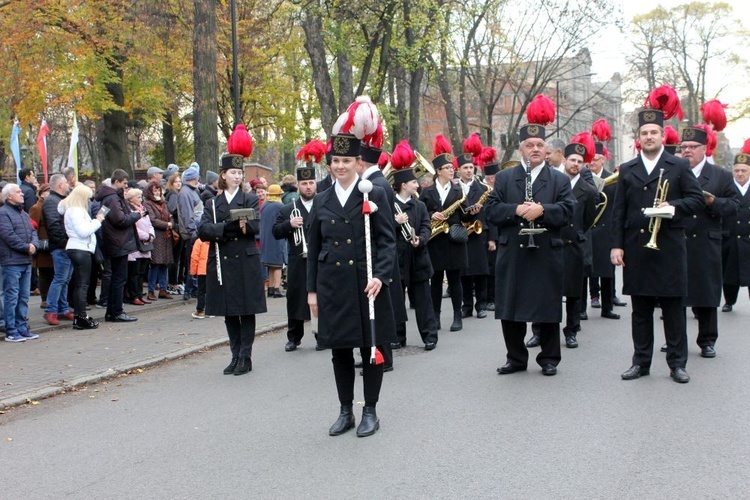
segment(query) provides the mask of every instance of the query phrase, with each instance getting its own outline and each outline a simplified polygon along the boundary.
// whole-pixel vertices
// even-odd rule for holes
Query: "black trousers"
[[[127,255],[117,257],[110,257],[111,276],[109,286],[109,292],[107,296],[107,304],[106,315],[111,316],[117,316],[123,313],[123,295],[128,276],[128,264]]]
[[[197,275],[198,288],[197,295],[197,301],[196,310],[201,312],[205,310],[206,296],[206,289],[207,277],[204,273],[204,275]]]
[[[146,271],[149,261],[147,258],[138,258],[134,261],[128,261],[128,297],[131,302],[134,299],[143,297],[143,285]]]
[[[708,346],[714,346],[718,337],[718,319],[717,308],[705,307],[693,307],[692,311],[698,319],[698,328],[697,345],[701,347]]]
[[[442,289],[444,273],[447,275],[448,285],[448,289],[450,296],[454,313],[461,311],[462,295],[462,287],[460,277],[460,270],[439,270],[435,271],[431,279],[431,296],[436,318],[439,319],[441,310],[443,287]]]
[[[353,348],[344,349],[332,349],[332,361],[339,401],[342,406],[353,406],[355,375]],[[379,399],[379,395],[382,384],[384,364],[377,365],[369,363],[370,347],[360,349],[363,362],[363,380],[365,405],[375,407]]]
[[[83,317],[87,317],[86,308],[86,301],[89,284],[89,279],[91,271],[92,255],[90,252],[83,250],[73,250],[67,250],[68,256],[72,262],[73,268],[73,275],[75,276],[77,285],[73,289],[73,294],[71,304],[73,307],[75,315]]]
[[[581,311],[579,303],[582,299],[578,297],[566,297],[566,325],[563,329],[564,337],[575,336],[580,330],[580,319]]]
[[[233,358],[251,358],[253,341],[254,343],[256,320],[255,315],[243,315],[239,316],[225,316],[225,324],[229,339],[229,345]]]
[[[526,323],[504,320],[501,322],[507,353],[507,361],[515,366],[522,367],[527,367],[528,361],[528,351],[524,344],[524,340],[526,333]],[[548,364],[557,366],[561,359],[560,336],[559,323],[534,323],[539,327],[540,344],[541,350],[536,359],[537,363],[541,366]]]
[[[487,277],[487,283],[486,287],[487,293],[487,303],[494,303],[495,299],[495,266],[497,254],[497,251],[488,252],[489,271],[489,275]]]
[[[288,341],[296,343],[300,343],[303,337],[304,333],[304,320],[288,318],[288,326],[287,337]]]
[[[736,304],[740,288],[740,285],[733,285],[723,284],[723,290],[725,301],[725,303],[732,306]],[[749,296],[750,294],[750,287],[748,287]]]
[[[631,323],[634,352],[632,360],[632,364],[650,368],[653,355],[654,333],[654,311],[657,301],[661,305],[667,350],[666,358],[668,366],[672,369],[686,366],[688,353],[686,329],[685,310],[682,306],[683,297],[663,297],[643,296],[631,295],[633,306]]]
[[[461,276],[463,302],[462,311],[470,314],[475,305],[477,311],[486,310],[487,298],[487,275],[478,275],[474,276]],[[474,303],[474,296],[476,296],[476,306]]]
[[[602,312],[611,312],[613,308],[614,285],[614,278],[606,278],[590,277],[584,280],[581,298],[581,311],[585,313],[587,306],[587,297],[600,297],[601,302]],[[590,291],[590,295],[587,294],[587,283]]]
[[[428,281],[422,281],[416,282],[412,281],[409,285],[409,289],[410,303],[414,306],[417,325],[421,338],[424,343],[437,343],[438,338],[437,329],[437,320],[435,317],[430,292],[430,287]],[[397,324],[397,334],[398,340],[402,345],[406,345],[406,323]],[[406,287],[405,282],[402,280],[402,290]]]
[[[90,253],[91,261],[91,271],[89,277],[89,284],[87,293],[86,300],[88,304],[93,305],[97,303],[96,291],[97,287],[99,274],[101,266],[96,260],[95,255]]]
[[[100,296],[98,301],[100,305],[105,305],[108,303],[109,291],[111,284],[112,271],[111,264],[111,258],[105,257],[102,263],[101,277]]]

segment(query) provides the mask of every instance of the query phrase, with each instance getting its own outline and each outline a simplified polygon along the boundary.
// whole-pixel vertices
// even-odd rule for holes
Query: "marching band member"
[[[562,318],[563,269],[563,242],[561,238],[561,228],[568,224],[573,214],[575,200],[571,192],[570,179],[545,164],[545,125],[554,119],[554,104],[544,96],[537,96],[527,110],[528,125],[521,126],[519,151],[523,160],[520,165],[502,171],[496,175],[494,187],[486,205],[487,219],[498,227],[498,243],[496,267],[495,318],[500,319],[507,352],[506,363],[496,370],[502,375],[527,370],[528,351],[524,344],[527,322],[536,322],[539,326],[541,351],[536,359],[545,376],[555,375],[561,358],[559,324]]]
[[[653,353],[653,312],[658,300],[663,312],[665,334],[668,346],[667,359],[673,381],[686,384],[690,378],[685,369],[687,361],[687,343],[685,317],[682,302],[687,293],[687,256],[685,240],[685,219],[704,207],[703,196],[695,176],[690,173],[688,161],[664,152],[663,142],[664,136],[663,121],[678,113],[679,99],[674,89],[664,86],[654,90],[647,101],[652,107],[638,113],[641,151],[637,157],[621,165],[619,171],[620,175],[613,208],[611,261],[614,265],[623,266],[623,292],[632,296],[632,331],[634,350],[631,367],[621,375],[623,380],[631,380],[649,374]],[[652,224],[642,211],[648,207],[668,209],[674,206],[674,219],[655,219]],[[652,248],[655,240],[659,250]]]
[[[427,246],[431,233],[430,219],[425,204],[414,197],[419,187],[412,167],[417,158],[406,140],[401,142],[395,149],[391,158],[395,194],[395,219],[397,223],[396,240],[402,290],[409,289],[411,302],[414,306],[418,329],[426,350],[433,350],[438,342],[437,325],[430,293],[429,280],[433,273]],[[406,346],[406,322],[397,323],[398,340],[401,346]]]
[[[287,204],[280,210],[272,230],[274,238],[287,240],[288,261],[287,274],[287,306],[288,324],[286,352],[294,351],[300,345],[304,332],[304,322],[311,319],[307,298],[307,233],[317,187],[315,179],[315,163],[319,164],[327,148],[321,141],[314,140],[304,146],[297,157],[306,162],[296,169],[296,176],[298,183],[299,199]]]
[[[249,156],[252,150],[252,141],[244,126],[238,125],[228,141],[229,154],[222,156],[219,184],[222,193],[206,203],[198,230],[199,239],[210,242],[207,270],[205,315],[224,316],[232,358],[230,364],[223,370],[225,375],[243,375],[252,370],[251,354],[255,335],[256,314],[267,312],[263,283],[264,279],[260,262],[260,253],[255,244],[255,237],[259,230],[258,218],[243,216],[233,221],[231,210],[240,209],[253,209],[257,215],[258,199],[256,195],[242,191],[244,157]]]
[[[750,268],[747,264],[750,260],[750,196],[747,191],[750,186],[750,140],[747,140],[740,153],[735,156],[733,170],[734,186],[740,201],[739,211],[736,217],[728,217],[723,219],[723,227],[724,231],[722,260],[723,268],[723,288],[725,303],[721,312],[731,312],[738,296],[740,286],[750,286]]]

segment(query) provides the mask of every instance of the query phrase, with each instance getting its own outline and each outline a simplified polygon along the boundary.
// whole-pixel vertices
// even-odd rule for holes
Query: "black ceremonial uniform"
[[[462,316],[471,316],[474,305],[474,298],[476,294],[476,312],[486,310],[487,294],[487,276],[489,272],[489,266],[486,258],[488,235],[486,231],[486,218],[484,208],[479,213],[471,217],[468,222],[473,223],[478,223],[482,229],[481,234],[473,233],[469,235],[466,245],[467,249],[468,265],[462,272],[461,278],[463,298]],[[470,185],[463,206],[468,207],[475,205],[488,188],[474,179]],[[463,183],[459,181],[459,186],[463,187]]]
[[[601,217],[591,229],[592,251],[592,269],[591,292],[594,296],[598,290],[601,300],[602,313],[611,312],[613,308],[614,282],[614,266],[611,262],[610,255],[612,244],[612,237],[611,233],[613,206],[617,187],[615,183],[603,188],[603,194],[607,196],[607,205]],[[603,168],[600,179],[607,179],[614,174]],[[595,287],[597,278],[601,278],[599,287]]]
[[[717,310],[721,300],[721,290],[722,267],[721,261],[722,217],[734,217],[737,213],[739,202],[731,172],[705,162],[700,175],[697,179],[703,191],[709,192],[715,196],[713,205],[705,207],[686,219],[685,224],[688,270],[688,294],[684,302],[685,306],[693,307],[693,311],[698,319],[699,327],[697,342],[700,347],[715,345],[718,334]]]
[[[447,234],[442,233],[437,235],[429,241],[428,249],[434,273],[431,283],[431,293],[435,315],[439,323],[442,299],[442,285],[444,271],[448,274],[449,287],[454,315],[458,314],[460,319],[462,296],[460,281],[460,271],[468,266],[466,244],[452,241]],[[461,187],[451,181],[450,189],[444,203],[441,203],[436,183],[425,188],[420,198],[426,205],[431,220],[432,214],[444,211],[462,198],[463,194]],[[471,216],[466,216],[459,206],[450,216],[446,222],[450,225],[461,224],[463,220],[469,220]]]
[[[308,248],[307,291],[317,292],[319,299],[318,343],[323,347],[334,349],[372,347],[368,300],[364,290],[367,286],[366,251],[364,217],[362,213],[363,197],[356,185],[343,208],[333,188],[317,195],[311,215]],[[371,229],[373,277],[380,279],[384,286],[389,286],[396,250],[392,221],[393,216],[384,192],[375,185],[368,198],[379,207],[370,217]],[[382,289],[375,301],[376,345],[381,346],[396,341],[395,326],[389,293]]]
[[[415,309],[418,330],[424,343],[438,343],[437,325],[429,289],[429,280],[433,274],[433,269],[431,264],[427,246],[431,232],[430,219],[425,204],[419,200],[411,199],[404,205],[397,197],[395,202],[408,217],[409,222],[421,242],[417,248],[404,238],[399,227],[396,232],[396,241],[402,288],[409,287],[410,296]],[[397,333],[401,344],[406,346],[406,323],[399,323]]]
[[[282,206],[272,229],[273,236],[277,239],[286,239],[288,254],[287,281],[287,301],[288,329],[287,336],[289,341],[299,344],[304,334],[304,321],[311,319],[310,312],[307,300],[307,256],[303,254],[303,244],[295,245],[294,237],[295,231],[291,224],[291,213],[296,207],[303,219],[302,227],[306,240],[310,221],[310,214],[300,199]]]
[[[733,217],[722,218],[723,228],[722,258],[723,272],[723,288],[726,305],[733,306],[736,302],[740,286],[750,286],[750,190],[743,195],[733,182],[733,187],[740,202],[738,213]]]
[[[683,298],[687,296],[687,254],[685,240],[685,219],[704,208],[703,194],[695,177],[690,171],[688,161],[663,151],[652,172],[648,174],[640,155],[621,165],[613,209],[612,226],[612,247],[624,249],[623,293],[633,296],[632,332],[634,345],[633,363],[646,369],[650,367],[653,354],[653,311],[658,299],[664,318],[665,334],[668,343],[667,362],[671,369],[684,368],[687,361],[687,342],[685,330],[685,316],[682,306]],[[658,251],[644,247],[651,237],[649,233],[649,219],[643,215],[642,208],[653,207],[660,169],[663,169],[663,180],[669,180],[666,202],[675,207],[674,219],[663,219],[657,238]]]
[[[563,272],[563,244],[561,228],[570,223],[576,202],[571,192],[570,178],[544,164],[532,186],[533,199],[544,207],[543,215],[534,222],[536,226],[547,231],[533,236],[538,248],[527,248],[529,235],[519,235],[520,229],[529,227],[529,223],[516,215],[516,208],[525,201],[527,176],[525,167],[521,165],[501,171],[496,175],[494,189],[486,204],[487,220],[498,227],[495,299],[495,318],[503,321],[503,333],[507,350],[507,362],[517,368],[527,368],[528,352],[523,342],[526,331],[526,322],[539,322],[541,351],[537,357],[537,363],[542,366],[549,364],[558,366],[560,358],[559,324],[562,318]]]
[[[258,198],[252,193],[247,193],[239,189],[229,204],[225,192],[206,202],[198,230],[199,239],[210,243],[207,265],[206,294],[206,307],[205,311],[207,315],[224,316],[233,358],[250,358],[253,344],[255,327],[255,314],[267,312],[263,283],[264,279],[260,262],[260,252],[255,243],[255,238],[259,231],[259,222],[257,218]],[[253,208],[256,212],[256,219],[247,221],[245,235],[240,231],[238,222],[230,222],[230,209]],[[221,266],[222,284],[218,283],[216,246],[218,242]]]
[[[571,192],[577,200],[573,216],[569,223],[561,229],[561,234],[564,244],[564,273],[563,294],[566,298],[566,325],[563,330],[566,337],[575,336],[580,329],[580,310],[579,303],[581,299],[582,285],[584,281],[584,273],[585,249],[587,242],[587,231],[593,222],[596,214],[596,201],[598,197],[598,191],[580,176]]]
[[[329,188],[333,185],[333,180],[331,174],[329,173],[325,178],[319,181],[317,181],[316,186],[316,191],[317,193],[321,193]]]

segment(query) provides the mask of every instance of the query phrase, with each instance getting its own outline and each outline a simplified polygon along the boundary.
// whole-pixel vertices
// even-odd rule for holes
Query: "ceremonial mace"
[[[374,211],[369,201],[369,194],[372,190],[373,186],[371,181],[364,179],[359,182],[358,187],[359,191],[363,194],[363,205],[362,212],[364,216],[365,230],[366,254],[366,264],[368,285],[372,281],[373,277],[372,272],[372,257],[371,238],[370,213]],[[369,315],[371,334],[371,350],[369,363],[373,364],[382,364],[384,360],[382,353],[376,348],[375,320],[375,297],[368,297]]]

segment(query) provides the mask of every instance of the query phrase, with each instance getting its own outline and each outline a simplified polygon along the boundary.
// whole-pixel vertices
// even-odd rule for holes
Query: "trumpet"
[[[306,259],[308,249],[303,228],[304,224],[294,230],[294,243],[296,247],[302,245],[302,257]],[[290,215],[290,220],[298,217],[302,217],[301,213],[297,207],[295,198],[293,202],[294,207]]]
[[[660,169],[660,170],[653,207],[656,208],[662,203],[666,201],[669,183],[669,179],[665,179],[662,183],[664,168]],[[656,216],[652,217],[649,223],[649,231],[651,235],[649,242],[643,247],[655,250],[659,250],[657,243],[657,236],[660,229],[662,217]]]
[[[407,220],[404,224],[399,224],[401,233],[405,240],[410,243],[414,241],[417,237],[414,229]],[[396,215],[400,215],[404,213],[398,204],[399,203],[394,202],[394,206]]]

